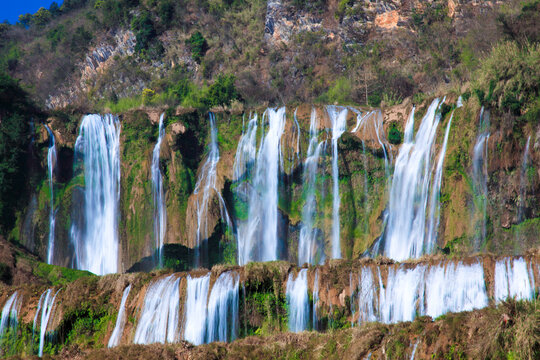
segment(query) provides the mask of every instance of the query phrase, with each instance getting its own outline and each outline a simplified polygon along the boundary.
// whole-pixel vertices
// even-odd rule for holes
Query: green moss
[[[48,282],[53,286],[65,285],[77,279],[84,277],[90,276],[94,276],[93,274],[87,271],[77,270],[62,267],[39,262],[33,269],[33,274],[39,277],[44,279]]]

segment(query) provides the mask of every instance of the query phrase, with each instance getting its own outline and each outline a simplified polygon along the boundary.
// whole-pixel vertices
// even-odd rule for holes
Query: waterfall
[[[448,312],[453,312],[468,311],[485,307],[488,305],[488,298],[485,284],[483,267],[481,263],[474,263],[470,265],[466,265],[460,262],[456,263],[450,262],[445,265],[441,264],[436,266],[432,266],[428,272],[426,280],[426,303],[427,305],[426,314],[434,318],[439,316]]]
[[[54,250],[55,228],[55,220],[54,197],[54,172],[56,165],[57,161],[57,157],[55,141],[54,135],[49,127],[45,125],[49,135],[49,144],[47,156],[48,174],[50,193],[49,225],[48,247],[47,254],[47,264],[53,264]]]
[[[251,184],[242,184],[248,188],[244,190],[247,202],[247,219],[239,223],[237,231],[238,241],[239,264],[243,265],[250,261],[272,261],[278,258],[279,245],[278,238],[278,189],[281,153],[281,137],[284,131],[286,117],[285,106],[276,110],[269,108],[263,117],[263,124],[268,121],[268,129],[261,141],[254,165],[255,169]],[[251,120],[247,131],[240,142],[234,171],[242,169],[249,171],[247,167],[251,161],[253,153],[251,147],[255,145],[256,127],[251,125]],[[237,158],[240,154],[242,159]]]
[[[480,227],[480,233],[475,234],[474,241],[474,249],[477,250],[483,245],[486,239],[487,205],[487,201],[488,191],[487,187],[488,167],[488,143],[490,135],[489,129],[490,125],[489,116],[489,112],[482,107],[480,114],[479,134],[476,141],[473,152],[473,172],[472,176],[474,196],[474,209],[473,216],[481,215],[480,224],[473,222],[472,227],[474,229]]]
[[[437,235],[440,218],[440,193],[442,180],[444,159],[446,151],[449,133],[453,116],[453,112],[452,112],[445,132],[444,139],[437,162],[435,175],[432,186],[430,201],[430,207],[427,238],[426,245],[426,253],[432,253],[434,249],[437,239]]]
[[[87,270],[99,275],[118,272],[118,234],[117,230],[118,218],[118,205],[120,189],[120,166],[119,145],[120,125],[117,117],[110,115],[94,115],[84,115],[75,146],[76,154],[83,156],[85,185],[84,194],[84,224],[72,223],[71,236],[75,251],[75,268]]]
[[[532,265],[528,270],[526,262],[523,258],[517,258],[513,259],[503,259],[496,262],[495,269],[495,294],[494,298],[497,303],[508,298],[513,298],[517,300],[521,300],[523,299],[530,300],[534,299],[535,292],[534,281],[534,276],[532,270]]]
[[[157,142],[153,150],[152,163],[151,167],[154,213],[154,226],[155,246],[157,251],[158,263],[160,267],[163,265],[162,252],[166,230],[166,224],[167,220],[165,199],[163,185],[163,180],[160,168],[160,154],[161,144],[166,131],[163,122],[165,113],[162,113],[159,120],[159,133]]]
[[[210,276],[210,272],[206,275],[198,278],[192,278],[189,274],[187,278],[187,290],[185,310],[184,339],[196,345],[203,344],[205,340],[207,316],[207,304]]]
[[[529,149],[531,136],[529,136],[526,143],[525,149],[523,155],[521,167],[520,182],[520,189],[518,211],[518,224],[523,221],[524,214],[523,214],[525,206],[525,201],[526,193],[525,195],[526,186],[528,182],[527,175],[527,171],[529,160]]]
[[[384,234],[385,242],[384,250],[387,256],[396,260],[402,260],[412,257],[416,258],[425,253],[426,223],[426,211],[431,177],[433,144],[436,137],[436,131],[441,117],[437,112],[440,100],[434,99],[422,121],[414,140],[412,138],[412,133],[414,117],[412,114],[406,126],[405,137],[396,160],[394,174],[390,194],[388,221]]]
[[[41,358],[43,355],[43,351],[45,339],[46,330],[54,307],[55,300],[59,290],[53,295],[52,293],[52,289],[48,289],[41,295],[36,312],[34,319],[33,328],[33,332],[35,331],[39,314],[41,314],[40,323],[40,327],[39,350],[38,354]]]
[[[9,340],[17,338],[15,332],[16,332],[18,324],[18,316],[21,309],[22,303],[22,295],[18,295],[20,294],[16,290],[6,302],[3,307],[0,320],[0,339],[2,343],[6,343],[5,339],[7,336],[8,342],[12,342]]]
[[[170,276],[160,279],[149,285],[145,296],[143,308],[136,330],[133,342],[137,344],[166,343],[165,342],[173,343],[179,340],[179,287],[180,279],[171,274]]]
[[[316,330],[318,329],[318,317],[319,295],[319,270],[317,269],[315,273],[314,284],[312,296],[313,300],[312,319],[313,329]]]
[[[456,107],[459,108],[463,106],[463,100],[461,94],[458,98]]]
[[[318,142],[318,130],[317,115],[315,109],[312,109],[310,123],[310,140],[306,157],[304,164],[303,187],[306,199],[302,211],[302,223],[299,236],[298,259],[298,264],[301,265],[305,263],[314,264],[322,264],[324,261],[324,244],[320,236],[320,232],[314,227],[317,213],[316,188],[317,173],[319,166],[319,158],[325,143],[324,141]]]
[[[226,272],[221,274],[213,285],[208,302],[208,325],[206,339],[207,343],[218,341],[226,342],[235,340],[238,333],[239,289],[239,275],[232,272]]]
[[[124,289],[119,310],[114,329],[112,333],[108,343],[108,347],[110,348],[118,346],[122,337],[123,331],[125,325],[126,317],[125,311],[126,303],[131,288],[131,284]]]
[[[290,331],[295,332],[300,332],[306,330],[309,322],[309,302],[307,278],[307,269],[301,269],[294,280],[291,272],[288,277],[286,289],[286,295],[289,313],[288,322]]]
[[[359,323],[376,321],[376,311],[377,307],[376,298],[375,287],[372,269],[368,267],[362,267],[360,276],[359,280],[358,303],[358,309],[359,315],[358,319]]]
[[[341,136],[346,130],[346,122],[348,113],[347,108],[332,106],[328,106],[326,107],[332,126],[332,167],[333,189],[332,234],[332,258],[337,259],[341,258],[339,210],[340,206],[339,181],[338,156],[338,141]]]
[[[419,343],[420,341],[420,339],[418,339],[415,343],[413,347],[413,349],[411,355],[410,360],[414,360],[415,358],[416,351]]]

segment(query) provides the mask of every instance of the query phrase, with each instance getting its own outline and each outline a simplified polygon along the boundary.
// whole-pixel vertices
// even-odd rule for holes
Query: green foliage
[[[333,86],[329,88],[327,92],[319,97],[319,101],[327,103],[336,104],[347,104],[352,102],[352,98],[351,94],[352,90],[352,81],[350,77],[341,77],[336,80]]]
[[[390,126],[389,132],[388,139],[391,144],[397,145],[401,143],[402,141],[402,134],[398,127],[397,123],[393,122]]]
[[[70,47],[71,51],[75,53],[80,53],[86,51],[93,37],[91,33],[82,26],[78,26],[75,30],[71,38]]]
[[[226,75],[220,74],[212,85],[207,89],[203,102],[207,107],[210,107],[222,105],[230,105],[233,100],[238,100],[240,98],[235,86],[235,79],[234,75],[230,74]]]
[[[136,42],[135,51],[142,55],[148,54],[153,59],[158,57],[164,52],[163,45],[156,39],[157,33],[150,15],[147,11],[143,11],[131,21],[131,28],[135,33],[137,44]]]
[[[48,264],[39,262],[34,268],[33,271],[34,275],[35,275],[46,280],[53,286],[60,286],[65,285],[74,281],[77,279],[84,277],[94,276],[93,274],[87,271],[77,270]]]
[[[199,64],[206,53],[208,49],[208,44],[206,40],[198,30],[197,32],[193,33],[190,38],[186,39],[186,46],[190,49],[192,54],[192,58]]]

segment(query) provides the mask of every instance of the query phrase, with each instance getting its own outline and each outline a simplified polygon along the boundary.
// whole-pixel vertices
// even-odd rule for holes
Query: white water
[[[442,146],[437,162],[435,176],[433,181],[430,199],[430,208],[428,222],[428,230],[426,244],[425,243],[426,253],[432,253],[435,247],[440,218],[440,193],[442,180],[443,168],[449,133],[453,116],[453,111],[447,125]]]
[[[494,296],[496,303],[509,298],[513,298],[517,300],[524,300],[522,299],[533,300],[535,291],[534,284],[534,277],[532,273],[532,267],[528,269],[526,262],[523,258],[517,258],[513,259],[503,259],[496,262],[495,269],[495,291]]]
[[[192,278],[189,274],[187,278],[187,291],[185,307],[184,339],[196,345],[203,344],[205,340],[207,317],[207,304],[210,276],[210,272],[206,275],[198,278]]]
[[[159,133],[157,142],[153,150],[152,163],[151,167],[154,213],[154,226],[155,246],[157,251],[158,263],[160,267],[163,265],[162,260],[162,251],[166,230],[166,225],[167,217],[162,175],[160,169],[160,154],[161,144],[166,131],[163,122],[165,113],[162,113],[159,120]]]
[[[377,299],[375,289],[376,289],[374,281],[373,273],[370,267],[362,267],[358,287],[358,311],[359,315],[358,319],[359,323],[376,321],[377,319],[376,315],[377,307]]]
[[[99,275],[118,272],[118,205],[120,189],[120,166],[119,145],[120,125],[118,119],[111,115],[94,115],[84,115],[75,147],[76,154],[83,156],[85,181],[83,214],[84,218],[84,224],[73,224],[71,230],[71,237],[75,251],[75,268],[87,270]]]
[[[490,125],[489,116],[489,112],[482,107],[480,115],[479,134],[476,141],[473,152],[473,172],[472,176],[474,195],[476,199],[474,201],[474,211],[473,216],[477,217],[480,215],[481,219],[474,222],[472,228],[476,229],[480,226],[480,230],[475,234],[474,243],[474,249],[479,250],[486,240],[487,204],[488,188],[487,190],[488,164],[488,143],[490,135],[489,129]]]
[[[36,312],[34,319],[33,328],[33,333],[36,328],[37,320],[41,313],[40,324],[40,328],[39,349],[38,354],[41,358],[43,355],[43,351],[45,339],[46,330],[54,307],[54,304],[58,291],[53,295],[52,293],[52,289],[48,289],[41,295]]]
[[[12,329],[12,331],[16,331],[18,323],[18,316],[21,309],[22,301],[22,297],[16,290],[6,302],[3,307],[0,320],[0,340],[3,338],[8,329]]]
[[[418,339],[415,343],[413,347],[413,349],[411,355],[410,360],[414,360],[415,358],[416,351],[419,343],[420,341],[420,339]]]
[[[463,106],[463,101],[462,96],[459,96],[458,98],[456,107],[459,108]]]
[[[339,212],[340,204],[339,181],[338,156],[338,141],[341,136],[346,130],[346,121],[348,112],[347,108],[332,106],[327,106],[326,109],[330,118],[332,129],[332,167],[333,189],[332,233],[332,258],[337,259],[341,258],[340,233],[340,221]]]
[[[300,332],[306,330],[309,322],[309,302],[307,278],[307,269],[301,269],[295,279],[293,279],[293,273],[289,273],[286,289],[286,295],[289,315],[288,322],[289,330],[293,332]]]
[[[279,245],[278,232],[278,189],[280,169],[281,149],[281,138],[283,134],[286,120],[285,106],[276,110],[269,108],[263,117],[263,124],[267,121],[269,126],[266,135],[262,138],[255,162],[255,169],[251,184],[242,184],[248,188],[243,190],[248,209],[248,216],[246,220],[239,223],[237,230],[238,242],[239,264],[243,265],[250,261],[272,261],[278,258]],[[256,128],[250,122],[248,130],[240,142],[235,163],[235,171],[238,175],[241,170],[245,172],[253,154],[252,149],[255,143]]]
[[[54,135],[49,127],[45,125],[49,135],[49,144],[47,156],[48,172],[50,195],[49,225],[48,247],[47,254],[47,264],[53,264],[54,250],[55,228],[55,220],[54,197],[54,182],[53,180],[55,167],[56,169],[57,157],[56,148]]]
[[[126,316],[125,312],[126,302],[131,288],[131,284],[124,289],[122,298],[117,317],[114,329],[109,340],[108,345],[109,348],[115,347],[119,344],[122,337],[123,332],[126,320]]]
[[[303,265],[304,263],[313,264],[322,264],[325,258],[324,253],[324,244],[320,238],[320,234],[314,226],[317,214],[316,187],[317,173],[319,166],[319,160],[321,152],[325,144],[325,141],[318,142],[318,128],[317,115],[315,109],[312,109],[310,123],[310,140],[304,164],[303,185],[306,199],[302,211],[302,220],[299,238],[298,257],[298,264]]]
[[[137,344],[166,343],[165,342],[173,343],[179,340],[179,288],[180,278],[171,275],[165,278],[159,279],[151,284],[146,291],[143,308],[136,330],[133,342]]]
[[[439,316],[448,312],[453,312],[468,311],[485,307],[488,305],[488,298],[485,284],[483,267],[481,263],[476,263],[468,265],[450,262],[430,267],[426,279],[426,314],[434,318]]]
[[[315,273],[313,292],[312,295],[313,301],[312,318],[313,330],[318,330],[318,317],[319,295],[319,270],[317,269]]]
[[[237,338],[238,333],[239,289],[239,275],[233,272],[226,272],[221,274],[213,285],[208,302],[207,310],[208,312],[208,324],[206,338],[206,342],[221,341],[223,342],[232,341]]]
[[[394,175],[391,187],[388,211],[388,221],[384,235],[385,239],[384,251],[387,256],[396,260],[403,260],[409,258],[417,258],[425,253],[426,243],[426,213],[432,170],[433,146],[440,117],[437,113],[440,100],[434,99],[422,121],[414,140],[412,138],[412,122],[415,118],[412,114],[406,127],[404,142],[401,146],[395,165]]]

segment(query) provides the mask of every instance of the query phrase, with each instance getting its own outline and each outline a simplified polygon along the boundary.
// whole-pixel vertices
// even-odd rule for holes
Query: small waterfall
[[[410,360],[414,360],[415,358],[416,351],[419,343],[420,341],[420,339],[418,339],[415,343],[413,347],[413,349],[411,355]]]
[[[293,274],[289,273],[286,289],[286,295],[289,312],[288,325],[289,323],[289,330],[293,332],[300,332],[307,329],[309,321],[309,302],[307,278],[307,269],[301,269],[295,279],[293,279]]]
[[[179,340],[179,287],[180,279],[172,275],[158,280],[149,286],[146,292],[143,308],[136,330],[133,342],[137,344],[166,343],[165,342],[173,343]]]
[[[318,317],[319,295],[319,270],[317,269],[315,273],[314,284],[312,296],[313,300],[312,319],[313,328],[314,330],[318,330]]]
[[[528,165],[529,161],[529,148],[531,136],[529,136],[526,143],[525,149],[523,155],[521,168],[520,179],[520,189],[518,211],[518,224],[522,222],[524,217],[525,201],[526,196],[525,192],[528,181],[527,174]]]
[[[359,315],[358,320],[359,323],[377,321],[376,312],[377,307],[375,287],[373,273],[370,267],[362,267],[359,281],[358,304],[358,311]]]
[[[41,314],[40,323],[40,327],[39,350],[38,354],[41,358],[43,355],[43,351],[45,340],[45,336],[47,328],[54,306],[55,300],[59,290],[53,295],[52,293],[52,289],[48,289],[41,295],[36,312],[34,319],[33,328],[33,334],[36,328],[38,316]]]
[[[414,140],[412,134],[414,117],[412,113],[406,126],[404,142],[401,146],[396,162],[390,194],[388,221],[384,234],[386,255],[395,260],[403,260],[411,257],[416,258],[425,253],[426,225],[426,211],[429,192],[429,186],[431,179],[433,144],[436,137],[436,132],[440,119],[440,115],[436,113],[439,106],[439,99],[434,99],[422,121]]]
[[[120,189],[120,165],[119,146],[120,124],[117,117],[110,115],[94,115],[84,115],[75,146],[76,155],[83,157],[85,182],[84,197],[84,224],[73,224],[71,230],[71,236],[75,251],[75,268],[87,270],[99,275],[118,272],[118,205]]]
[[[131,284],[124,289],[123,294],[114,329],[109,340],[108,344],[108,348],[110,348],[118,346],[122,337],[123,332],[126,320],[126,316],[125,312],[126,302],[131,288]]]
[[[315,109],[312,109],[310,123],[310,140],[306,157],[304,164],[303,185],[306,199],[302,212],[302,223],[299,237],[298,260],[299,266],[305,263],[312,264],[322,264],[324,261],[324,244],[320,236],[320,232],[314,227],[317,213],[316,188],[317,173],[319,166],[319,158],[325,143],[324,141],[318,142],[318,130],[317,115]]]
[[[514,259],[503,259],[496,262],[495,269],[495,301],[498,302],[511,298],[518,300],[527,299],[525,300],[530,300],[534,299],[535,292],[533,271],[531,266],[528,270],[526,262],[523,258],[518,258]]]
[[[272,261],[278,258],[279,245],[278,238],[278,189],[281,153],[281,137],[284,131],[286,117],[285,106],[276,110],[269,108],[263,117],[263,125],[267,119],[269,126],[266,135],[262,138],[254,166],[255,170],[251,184],[242,184],[248,188],[244,190],[248,204],[247,211],[247,219],[239,224],[237,230],[238,242],[239,264],[243,265],[250,261]],[[256,128],[251,126],[251,120],[247,131],[239,144],[235,168],[239,170],[243,168],[247,171],[247,167],[253,154],[250,147],[255,145]],[[240,154],[242,159],[237,158]]]
[[[488,167],[488,143],[490,135],[489,128],[490,128],[489,113],[482,107],[480,115],[479,134],[476,141],[473,152],[473,172],[472,176],[474,196],[474,209],[473,216],[476,218],[479,214],[482,218],[478,221],[473,221],[472,228],[475,229],[480,228],[479,233],[476,233],[474,239],[474,249],[479,250],[486,240],[487,204],[488,188],[487,190]]]
[[[192,278],[189,274],[187,278],[187,292],[185,310],[184,339],[196,345],[203,344],[205,340],[207,317],[207,304],[210,276],[210,272],[205,276],[197,278]]]
[[[428,272],[426,280],[426,303],[427,305],[426,314],[434,318],[439,316],[448,312],[453,312],[468,311],[485,307],[488,305],[488,299],[484,276],[484,271],[481,263],[476,263],[469,265],[462,264],[461,262],[456,263],[450,262],[445,265],[441,264],[431,267]]]
[[[208,302],[208,325],[206,337],[206,342],[222,341],[223,342],[232,341],[237,338],[238,332],[239,290],[239,275],[232,272],[226,272],[221,274],[213,285]]]
[[[341,258],[339,210],[340,206],[339,181],[338,156],[338,141],[341,136],[346,130],[346,123],[348,111],[347,108],[332,106],[328,106],[326,107],[332,126],[332,167],[333,189],[332,236],[332,258],[337,259]]]
[[[430,208],[428,226],[428,237],[426,243],[426,253],[432,253],[434,249],[437,239],[437,235],[440,218],[440,193],[442,180],[444,159],[446,151],[449,133],[453,116],[453,111],[446,128],[444,139],[437,162],[435,175],[432,186],[430,201]]]
[[[160,267],[163,265],[162,252],[166,230],[166,224],[167,220],[165,199],[163,185],[163,180],[160,168],[160,154],[161,144],[166,131],[163,122],[165,113],[162,113],[159,120],[159,133],[157,142],[153,150],[152,163],[151,167],[154,213],[154,226],[155,246],[157,251],[158,263]]]
[[[55,142],[55,138],[49,126],[45,125],[49,135],[49,144],[47,156],[48,172],[50,195],[49,225],[48,249],[47,252],[47,264],[53,264],[54,250],[55,228],[55,220],[54,197],[54,171],[56,167],[57,159],[56,147]]]
[[[463,106],[463,100],[461,94],[458,98],[456,107],[459,108]]]
[[[18,319],[19,313],[21,309],[22,303],[22,295],[19,295],[18,291],[15,291],[3,306],[0,321],[0,341],[5,344],[6,342],[11,344],[11,340],[15,340],[18,323]]]

